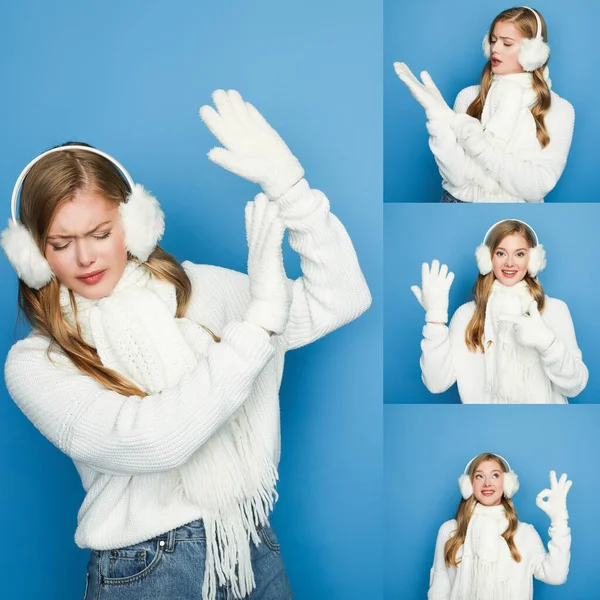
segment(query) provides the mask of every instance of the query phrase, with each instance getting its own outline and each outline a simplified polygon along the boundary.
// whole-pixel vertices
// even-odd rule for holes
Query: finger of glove
[[[246,204],[245,209],[245,220],[246,236],[248,247],[251,248],[252,246],[252,229],[254,212],[255,202],[251,201]]]
[[[438,277],[440,273],[440,264],[438,260],[434,258],[431,265],[430,276],[433,280],[434,279]]]
[[[213,107],[205,105],[200,108],[199,114],[202,120],[209,130],[219,141],[224,146],[228,148],[231,147],[232,139],[232,135],[229,127],[223,120]]]
[[[237,119],[241,122],[247,122],[250,118],[246,105],[240,93],[236,90],[228,90],[227,93],[230,103],[236,115]]]
[[[269,227],[269,216],[268,211],[270,203],[266,195],[261,193],[256,196],[254,202],[255,203],[254,216],[252,228],[252,246],[255,252],[260,254],[262,251],[262,247],[266,229]]]
[[[551,489],[555,489],[557,486],[557,481],[556,472],[553,470],[551,470],[550,473],[550,481]]]
[[[448,274],[448,267],[446,264],[442,264],[439,271],[439,277],[445,280]]]
[[[547,500],[551,497],[552,493],[551,489],[547,489],[542,490],[536,497],[536,504],[541,507],[541,505],[546,506],[547,504]]]
[[[259,184],[263,176],[264,166],[264,160],[260,157],[244,156],[226,149],[217,147],[209,150],[208,157],[211,161],[225,169],[239,176]]]
[[[565,492],[565,496],[566,496],[571,488],[571,487],[573,483],[571,480],[568,480],[565,485],[565,489],[564,487]]]
[[[421,78],[426,88],[428,88],[431,93],[434,94],[437,99],[445,103],[443,96],[427,71],[421,71]]]
[[[420,86],[422,85],[416,77],[412,72],[406,63],[400,62],[395,62],[394,66],[396,73],[405,83],[409,82],[416,85]]]
[[[449,290],[454,280],[455,276],[456,275],[452,272],[449,272],[446,281],[447,289]]]
[[[246,109],[249,115],[254,122],[259,125],[273,132],[278,135],[261,113],[249,102],[245,102]]]
[[[420,305],[424,308],[422,297],[422,290],[418,286],[414,285],[410,288]]]
[[[234,124],[239,124],[239,120],[230,98],[227,92],[223,90],[217,90],[212,94],[213,101],[218,112],[224,122],[230,125]]]
[[[530,304],[527,311],[531,317],[540,317],[540,315],[537,302],[534,299]]]

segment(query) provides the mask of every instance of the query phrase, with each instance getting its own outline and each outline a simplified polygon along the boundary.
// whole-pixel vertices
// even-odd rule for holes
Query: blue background
[[[0,97],[0,187],[7,219],[12,186],[24,165],[41,151],[68,140],[86,141],[116,156],[132,174],[161,200],[168,221],[163,246],[178,258],[245,270],[247,253],[244,229],[244,206],[260,189],[209,163],[205,154],[217,143],[197,116],[199,105],[210,102],[214,88],[235,88],[259,108],[303,163],[310,183],[326,192],[334,210],[349,230],[376,301],[364,317],[316,344],[288,355],[281,394],[283,453],[280,468],[280,497],[273,520],[297,600],[365,598],[381,596],[381,351],[382,77],[382,4],[368,0],[307,0],[289,6],[273,0],[254,2],[88,2],[27,0],[3,6],[0,22],[0,77],[5,91]],[[34,429],[2,390],[0,401],[0,462],[2,533],[6,545],[1,568],[3,598],[81,599],[88,554],[73,545],[76,514],[84,495],[73,464]],[[4,357],[21,330],[15,331],[17,278],[3,255],[0,259],[1,282],[0,352]],[[288,275],[298,276],[297,260],[287,251]],[[371,541],[367,549],[358,539]]]
[[[600,353],[597,348],[600,325],[597,316],[597,299],[600,293],[597,258],[597,226],[600,221],[600,206],[592,204],[570,205],[483,204],[473,205],[441,204],[409,204],[397,203],[384,206],[384,301],[385,305],[384,354],[384,382],[385,401],[392,403],[445,403],[460,402],[455,385],[443,394],[431,394],[422,383],[419,362],[424,312],[411,291],[410,285],[421,285],[421,264],[437,258],[456,274],[450,292],[449,317],[461,305],[472,299],[471,291],[478,274],[474,253],[490,226],[502,219],[515,218],[525,221],[533,227],[546,250],[547,266],[538,276],[546,294],[566,302],[573,320],[578,343],[591,376],[586,389],[571,401],[577,403],[599,402],[600,382],[596,376],[600,368]]]
[[[414,99],[392,69],[395,61],[405,62],[417,76],[423,69],[428,71],[451,107],[460,89],[479,82],[485,60],[481,48],[482,38],[496,15],[513,4],[504,0],[477,2],[471,0],[407,2],[399,0],[387,0],[384,7],[384,198],[386,202],[439,202],[442,194],[441,179],[427,143],[428,137],[424,110]],[[594,39],[600,12],[600,4],[592,0],[578,0],[567,4],[562,0],[537,0],[533,7],[541,12],[547,23],[551,56],[549,64],[553,90],[573,104],[576,113],[575,132],[566,169],[556,187],[547,197],[547,202],[593,202],[599,199],[598,191],[588,185],[596,178],[597,133],[600,128],[600,113],[597,109],[600,79],[588,75],[597,71],[595,53],[588,47],[589,39]]]
[[[596,475],[596,458],[600,450],[597,429],[600,406],[523,406],[519,407],[477,406],[437,406],[434,410],[425,406],[388,406],[384,408],[385,426],[384,474],[385,478],[385,600],[423,600],[426,596],[438,529],[445,521],[454,517],[460,498],[457,480],[472,456],[488,451],[504,456],[519,477],[520,489],[513,499],[520,521],[533,524],[544,543],[548,542],[549,517],[535,505],[535,496],[549,485],[549,471],[565,472],[574,483],[567,500],[572,536],[571,566],[567,583],[561,586],[552,586],[534,581],[534,600],[597,598],[600,581],[597,562],[597,499],[600,493],[600,481]]]

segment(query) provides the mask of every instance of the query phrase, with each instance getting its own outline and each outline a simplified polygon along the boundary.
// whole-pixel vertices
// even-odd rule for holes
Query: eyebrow
[[[495,38],[508,40],[513,41],[515,41],[514,38],[513,38],[506,36],[497,36],[493,34],[491,34],[491,37],[495,37]]]
[[[528,250],[528,248],[520,248],[514,251],[515,252],[520,252],[518,251]],[[502,247],[498,247],[497,250],[502,250],[506,252],[508,251],[506,249]]]
[[[75,235],[63,235],[57,234],[48,236],[47,240],[58,239],[73,239],[79,237]],[[91,230],[82,235],[86,236],[95,233],[99,229],[106,225],[112,224],[110,220],[105,222],[101,223],[95,227]]]
[[[495,472],[501,473],[503,472],[499,469],[495,469],[490,472],[492,473],[497,473]],[[484,474],[484,471],[480,469],[477,469],[474,474],[480,473]]]

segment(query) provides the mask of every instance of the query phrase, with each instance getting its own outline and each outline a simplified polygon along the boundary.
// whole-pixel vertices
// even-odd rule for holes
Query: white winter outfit
[[[536,136],[536,128],[531,109],[536,100],[532,87],[532,77],[529,72],[495,77],[486,100],[480,122],[464,114],[478,94],[480,86],[476,85],[465,88],[457,95],[453,110],[463,117],[428,121],[429,143],[442,177],[442,187],[456,198],[464,202],[542,202],[544,198],[556,185],[566,165],[574,128],[574,109],[570,103],[551,90],[551,104],[544,121],[551,141],[543,150]],[[498,94],[495,89],[503,83],[520,89],[521,104],[512,119],[498,119]]]
[[[514,325],[504,319],[521,317],[531,310],[532,299],[524,281],[507,288],[495,280],[486,308],[483,342],[486,352],[468,350],[465,339],[466,329],[475,311],[475,302],[469,302],[461,306],[452,317],[449,327],[440,323],[428,323],[423,327],[422,353],[420,362],[423,382],[431,393],[443,393],[456,382],[462,403],[513,403],[564,404],[570,398],[577,396],[587,385],[588,371],[582,360],[582,354],[578,346],[570,313],[564,302],[547,296],[539,325],[543,330],[538,334],[535,330],[528,335],[538,335],[547,341],[536,348],[534,342],[528,346],[520,344]]]

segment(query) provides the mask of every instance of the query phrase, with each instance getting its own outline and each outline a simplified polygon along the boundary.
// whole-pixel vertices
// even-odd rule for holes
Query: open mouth
[[[492,58],[491,61],[492,66],[494,67],[500,65],[502,61],[499,60],[495,58]]]
[[[516,270],[502,270],[502,273],[504,277],[508,278],[512,278],[516,276],[518,271]]]
[[[484,490],[483,492],[482,490],[482,495],[486,497],[490,497],[494,495],[495,494],[495,490]]]

